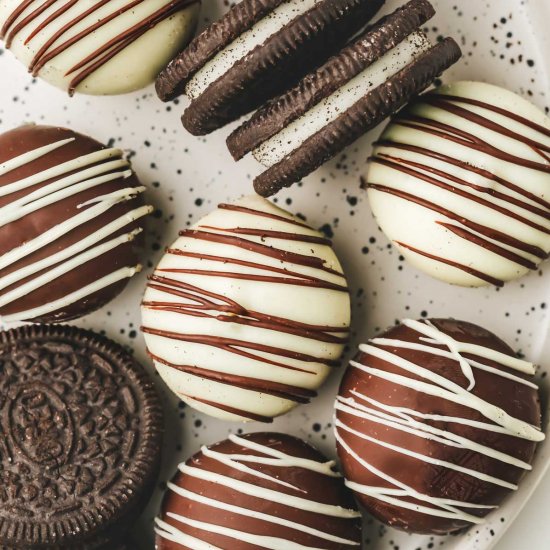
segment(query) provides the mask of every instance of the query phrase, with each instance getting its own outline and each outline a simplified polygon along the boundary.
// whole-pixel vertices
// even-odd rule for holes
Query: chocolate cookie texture
[[[529,102],[509,91],[481,82],[457,82],[428,93],[399,113],[382,134],[370,160],[367,181],[369,199],[378,223],[384,232],[410,262],[430,275],[451,283],[466,286],[501,285],[534,269],[550,254],[550,119]]]
[[[182,118],[185,128],[194,135],[206,134],[250,112],[288,87],[327,58],[367,23],[381,6],[385,0],[243,0],[225,14],[220,21],[214,23],[195,39],[157,78],[157,91],[162,100],[172,99],[184,90],[191,101]]]
[[[458,60],[461,54],[458,45],[449,37],[434,47],[420,28],[435,13],[428,0],[412,0],[405,5],[379,21],[314,72],[307,76],[293,88],[261,108],[246,122],[229,136],[227,144],[236,160],[250,152],[268,169],[254,180],[255,189],[261,196],[269,196],[297,182],[402,106],[414,96],[429,86],[438,75]]]
[[[31,0],[7,0],[0,3],[0,37],[31,73],[72,94],[76,91],[89,94],[115,94],[126,93],[143,87],[152,82],[169,60],[187,44],[195,31],[200,7],[200,0],[100,0],[96,2],[73,0],[66,2]]]
[[[347,340],[350,321],[350,301],[346,280],[330,241],[295,217],[258,196],[249,196],[230,204],[223,204],[191,228],[180,233],[180,238],[169,248],[150,279],[142,304],[142,327],[148,351],[164,381],[182,399],[203,412],[226,419],[267,421],[314,397],[317,389],[336,365]]]
[[[454,320],[435,319],[421,321],[407,320],[361,346],[344,377],[336,402],[335,430],[339,454],[347,484],[370,513],[388,524],[411,532],[441,534],[456,531],[473,524],[482,523],[485,515],[499,506],[506,495],[515,490],[524,473],[530,470],[536,443],[543,440],[538,390],[532,380],[535,369],[533,364],[516,357],[510,347],[491,333],[473,324]]]
[[[0,490],[0,544],[10,548],[77,548],[85,550],[99,548],[133,522],[152,491],[158,469],[162,427],[161,407],[152,382],[138,363],[118,345],[89,331],[58,325],[32,325],[0,333]]]
[[[241,436],[230,435],[229,439],[209,447],[203,446],[200,452],[179,466],[179,471],[168,486],[159,517],[156,521],[156,546],[158,550],[178,550],[182,548],[210,548],[240,550],[255,548],[279,550],[294,548],[337,550],[349,550],[360,547],[361,535],[360,515],[340,476],[334,469],[334,461],[328,461],[313,447],[292,436],[276,433],[257,433]]]
[[[119,294],[129,278],[139,270],[138,252],[142,242],[142,218],[152,211],[152,207],[144,205],[141,195],[146,189],[139,182],[120,149],[104,146],[90,138],[59,127],[27,125],[0,135],[0,318],[4,321],[63,321],[81,316],[97,309]]]

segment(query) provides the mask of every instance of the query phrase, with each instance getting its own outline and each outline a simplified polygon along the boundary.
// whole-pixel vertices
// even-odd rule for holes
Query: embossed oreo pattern
[[[96,548],[87,540],[102,541],[113,532],[112,522],[122,525],[137,514],[157,471],[162,422],[160,405],[152,384],[141,367],[119,346],[90,332],[64,326],[23,327],[2,333],[0,337],[0,528],[0,545],[30,545],[39,543],[84,544],[83,548]]]

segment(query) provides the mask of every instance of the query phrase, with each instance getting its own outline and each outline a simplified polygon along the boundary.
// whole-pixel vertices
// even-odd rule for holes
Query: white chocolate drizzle
[[[347,486],[359,493],[393,505],[429,515],[481,524],[484,519],[465,512],[464,508],[490,509],[497,507],[439,498],[418,492],[408,485],[378,469],[368,462],[368,456],[361,455],[347,442],[346,433],[355,437],[426,463],[462,473],[485,482],[513,490],[517,490],[517,485],[474,469],[425,455],[369,435],[355,429],[342,419],[348,415],[444,445],[472,451],[526,471],[531,470],[530,464],[513,456],[444,429],[433,426],[430,421],[462,424],[481,430],[486,430],[535,442],[541,442],[546,436],[539,428],[512,416],[502,409],[482,399],[471,392],[475,385],[475,370],[479,369],[538,390],[536,385],[518,376],[510,374],[506,369],[512,369],[531,376],[536,372],[533,364],[490,348],[456,340],[436,327],[428,320],[422,322],[406,319],[401,322],[418,333],[418,342],[386,338],[374,338],[367,344],[360,345],[360,352],[383,360],[404,371],[404,375],[393,373],[355,361],[350,361],[350,367],[409,389],[456,403],[474,410],[490,421],[484,422],[467,418],[425,413],[401,406],[381,402],[351,388],[346,396],[339,395],[336,400],[335,435],[341,450],[370,472],[392,486],[377,487],[346,480]],[[464,388],[445,377],[401,357],[384,348],[410,349],[455,360],[468,382],[468,387]],[[463,357],[463,352],[500,364],[502,369],[491,367],[469,357]],[[426,502],[426,506],[411,501]]]
[[[108,148],[81,156],[0,187],[0,197],[25,190],[51,180],[52,181],[0,208],[0,227],[5,226],[44,208],[50,207],[67,198],[97,187],[98,196],[79,205],[79,212],[34,238],[0,256],[0,270],[6,269],[45,247],[71,231],[102,215],[119,203],[129,201],[145,191],[144,186],[128,187],[106,194],[101,194],[101,186],[106,183],[129,178],[133,173],[121,149]],[[13,303],[83,264],[133,240],[143,230],[139,227],[110,239],[113,234],[152,211],[152,206],[140,206],[110,222],[100,229],[85,235],[78,241],[67,247],[0,277],[0,308]],[[26,310],[0,316],[3,322],[27,321],[62,309],[119,281],[133,276],[142,267],[138,264],[116,269],[93,282],[62,297]],[[27,152],[0,165],[0,175],[5,176],[14,170],[39,159],[73,142],[76,138],[67,138]],[[27,279],[22,285],[15,286],[18,282]]]
[[[215,472],[202,466],[192,466],[182,463],[178,468],[182,473],[205,481],[223,485],[235,491],[234,504],[215,499],[206,491],[199,494],[169,482],[168,490],[191,502],[209,507],[215,510],[221,510],[273,524],[275,533],[279,525],[323,540],[346,546],[357,547],[358,543],[296,521],[285,514],[272,515],[265,512],[239,506],[239,493],[299,510],[336,518],[352,520],[361,516],[358,511],[344,508],[340,506],[326,504],[266,488],[254,483],[241,481]],[[322,476],[341,477],[334,469],[335,461],[320,462],[293,456],[235,435],[230,435],[229,439],[235,444],[260,454],[233,454],[214,451],[204,446],[200,449],[203,455],[241,472],[245,472],[253,478],[263,479],[289,487],[298,492],[305,491],[284,481],[285,470],[296,468],[308,470]],[[185,546],[199,549],[216,547],[185,532],[185,526],[221,535],[272,550],[320,550],[327,547],[306,546],[288,538],[284,538],[253,534],[238,528],[218,525],[214,522],[204,522],[169,511],[166,516],[182,526],[179,528],[159,518],[155,519],[155,531],[158,536]],[[243,462],[260,465],[265,464],[281,468],[281,479],[266,475],[252,467],[244,466]]]

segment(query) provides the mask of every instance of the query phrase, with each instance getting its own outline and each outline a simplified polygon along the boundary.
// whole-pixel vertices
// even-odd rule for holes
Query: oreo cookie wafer
[[[135,521],[154,489],[160,462],[160,449],[163,426],[161,406],[152,381],[141,366],[119,345],[90,331],[62,325],[29,325],[0,333],[0,548],[69,548],[74,550],[119,549],[118,540]]]
[[[227,142],[230,151],[236,160],[251,152],[267,169],[254,180],[255,189],[261,196],[270,196],[300,180],[401,107],[431,84],[436,77],[460,58],[461,52],[454,40],[447,38],[434,46],[419,28],[434,15],[434,9],[427,0],[412,0],[405,5],[379,21],[314,72],[305,77],[296,87],[268,103],[229,136]]]
[[[157,93],[161,99],[167,101],[184,93],[192,100],[182,119],[185,129],[196,135],[206,134],[250,112],[294,84],[303,76],[321,64],[364,26],[383,4],[385,0],[242,0],[192,41],[189,46],[162,71],[156,82]]]

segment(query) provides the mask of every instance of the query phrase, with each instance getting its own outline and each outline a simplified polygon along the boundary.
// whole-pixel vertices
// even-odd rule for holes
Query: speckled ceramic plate
[[[78,323],[106,334],[133,348],[144,364],[148,364],[139,330],[139,305],[147,274],[160,258],[163,247],[173,242],[179,230],[187,226],[221,202],[252,191],[251,177],[260,171],[253,160],[234,163],[225,147],[226,130],[201,139],[185,134],[179,120],[184,105],[175,103],[166,105],[157,100],[151,87],[140,93],[112,98],[79,96],[72,99],[44,83],[32,80],[10,54],[0,50],[0,128],[1,132],[25,122],[65,125],[128,149],[141,180],[150,187],[149,198],[158,208],[149,225],[147,270],[133,279],[126,291],[108,307]],[[353,347],[401,317],[451,316],[479,323],[496,332],[533,361],[541,363],[540,380],[548,396],[547,373],[550,369],[550,264],[503,289],[460,289],[432,280],[405,264],[376,227],[359,184],[376,130],[303,182],[277,196],[277,202],[288,209],[304,215],[309,222],[332,237],[349,276],[354,302]],[[430,24],[430,35],[452,35],[462,46],[465,58],[445,74],[445,79],[479,79],[506,86],[548,110],[550,99],[544,95],[550,89],[546,22],[550,20],[550,7],[545,0],[438,0],[438,14]],[[366,520],[364,548],[375,550],[443,548],[447,550],[488,550],[505,531],[533,491],[550,460],[550,439],[539,447],[533,471],[527,475],[520,489],[480,527],[449,538],[409,536],[386,528],[373,521]],[[255,422],[245,426],[214,420],[181,405],[158,381],[166,397],[168,422],[162,474],[156,494],[136,530],[136,538],[148,549],[153,547],[153,519],[162,495],[163,482],[172,476],[178,462],[199,450],[199,446],[225,438],[228,432],[240,430],[260,431],[266,427]],[[276,420],[270,429],[286,431],[307,439],[329,455],[335,455],[331,421],[332,407],[341,372],[334,374],[315,401]],[[218,17],[225,8],[222,0],[204,0],[203,21]],[[387,11],[400,2],[388,1]]]

